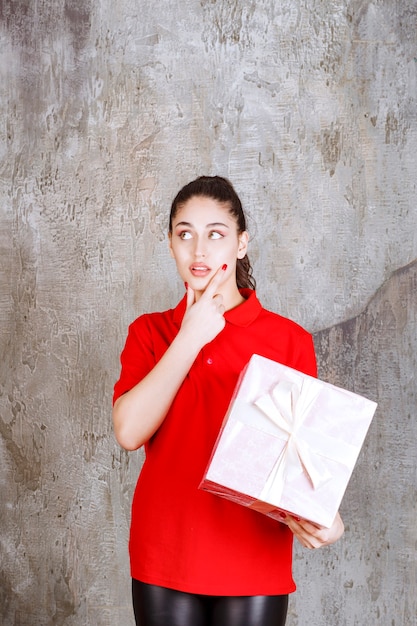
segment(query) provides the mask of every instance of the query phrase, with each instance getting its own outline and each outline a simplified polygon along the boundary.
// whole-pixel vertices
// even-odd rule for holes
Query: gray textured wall
[[[289,626],[398,626],[416,623],[416,410],[417,107],[417,8],[415,0],[280,0],[179,0],[157,3],[147,0],[1,0],[0,5],[0,164],[1,214],[0,315],[1,329],[0,392],[1,570],[0,617],[4,626],[83,625],[132,625],[126,544],[131,496],[142,453],[125,454],[114,442],[111,424],[111,395],[128,323],[141,312],[172,306],[183,291],[167,251],[166,218],[169,202],[179,186],[203,172],[230,176],[250,213],[252,253],[261,298],[267,307],[294,318],[315,333],[321,377],[378,400],[379,408],[342,506],[347,532],[338,545],[312,553],[296,548],[295,567],[299,590],[291,599]]]

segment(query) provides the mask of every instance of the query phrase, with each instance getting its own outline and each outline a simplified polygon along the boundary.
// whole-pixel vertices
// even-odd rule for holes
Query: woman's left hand
[[[299,542],[305,547],[311,549],[316,549],[334,543],[343,535],[344,529],[344,524],[338,512],[334,521],[329,529],[301,519],[299,520],[288,514],[283,520],[289,527]]]

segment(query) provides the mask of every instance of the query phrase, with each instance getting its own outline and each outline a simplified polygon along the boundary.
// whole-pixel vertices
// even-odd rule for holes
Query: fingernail
[[[294,515],[292,515],[293,519],[294,519],[298,522],[300,522],[300,518]]]
[[[285,513],[281,512],[279,512],[279,514],[282,519],[286,519],[286,517],[287,517]]]
[[[188,282],[184,282],[184,286],[187,291],[188,288]]]
[[[223,264],[222,269],[224,272],[227,268],[227,264]]]

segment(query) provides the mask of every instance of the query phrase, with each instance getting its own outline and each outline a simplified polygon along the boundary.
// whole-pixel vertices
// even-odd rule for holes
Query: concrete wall
[[[111,423],[111,396],[128,323],[141,312],[170,307],[183,291],[167,251],[167,209],[176,189],[202,172],[230,176],[250,213],[252,255],[260,296],[265,306],[295,319],[315,333],[321,376],[379,401],[379,408],[342,506],[347,529],[344,539],[333,547],[312,553],[295,548],[295,571],[300,591],[292,597],[288,626],[397,626],[416,623],[416,409],[417,107],[417,9],[415,0],[328,0],[239,0],[186,0],[157,3],[146,0],[4,0],[0,5],[0,213],[0,353],[1,574],[0,617],[4,626],[83,625],[131,625],[127,549],[130,500],[142,453],[123,453],[114,441]]]

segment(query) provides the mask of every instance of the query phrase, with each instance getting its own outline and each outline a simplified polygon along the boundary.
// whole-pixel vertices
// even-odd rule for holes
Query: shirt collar
[[[245,327],[247,326],[255,320],[261,312],[262,306],[256,295],[256,291],[249,289],[240,289],[240,293],[246,299],[243,303],[232,309],[226,312],[224,316],[226,321],[236,326]],[[174,323],[178,326],[180,326],[186,309],[186,294],[174,310],[173,317]]]

